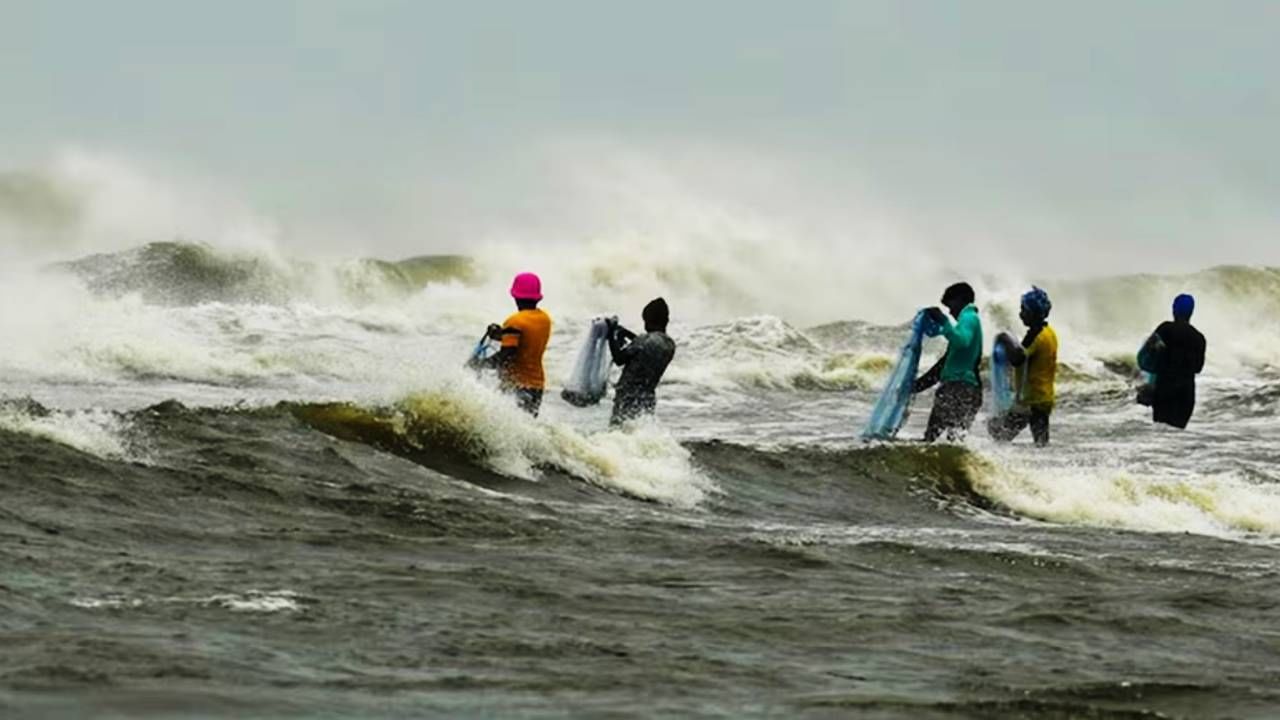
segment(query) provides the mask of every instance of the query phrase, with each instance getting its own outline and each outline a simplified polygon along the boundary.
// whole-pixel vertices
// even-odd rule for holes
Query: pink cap
[[[528,300],[539,301],[543,299],[540,278],[535,274],[526,272],[518,274],[514,279],[511,290],[511,296],[517,300]]]

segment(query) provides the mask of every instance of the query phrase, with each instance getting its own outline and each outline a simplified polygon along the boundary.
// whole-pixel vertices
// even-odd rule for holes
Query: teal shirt
[[[947,356],[941,375],[941,382],[961,382],[976,386],[981,386],[976,370],[981,357],[983,346],[983,332],[976,305],[970,304],[962,310],[957,321],[953,324],[948,320],[943,329],[942,335],[948,340]]]

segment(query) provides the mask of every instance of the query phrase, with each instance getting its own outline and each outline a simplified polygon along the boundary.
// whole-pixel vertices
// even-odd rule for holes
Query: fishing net
[[[580,407],[585,407],[597,404],[605,396],[611,363],[608,345],[609,324],[604,318],[597,318],[592,321],[576,359],[573,370],[561,393],[562,398],[571,404]]]
[[[914,318],[908,338],[868,421],[862,436],[866,440],[893,439],[908,419],[912,397],[912,388],[918,372],[924,338],[940,335],[943,328],[922,309]]]
[[[993,417],[998,418],[1002,417],[1012,410],[1017,400],[1016,391],[1014,385],[1014,369],[1009,359],[1007,348],[1003,342],[997,340],[993,346],[990,367],[990,374],[992,393]]]

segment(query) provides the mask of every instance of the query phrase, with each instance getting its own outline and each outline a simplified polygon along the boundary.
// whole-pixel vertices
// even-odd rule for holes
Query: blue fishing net
[[[1014,370],[1009,360],[1007,350],[1004,344],[997,340],[993,345],[990,367],[990,374],[993,406],[994,410],[993,415],[998,418],[1008,413],[1015,405],[1017,398],[1014,386]]]
[[[490,338],[486,335],[480,339],[474,347],[468,360],[468,366],[472,366],[491,357],[497,350],[498,343]]]
[[[1153,333],[1144,343],[1137,355],[1137,362],[1140,369],[1146,373],[1149,379],[1154,379],[1155,372],[1160,355],[1166,347],[1158,334]]]
[[[571,376],[565,384],[561,394],[562,398],[571,404],[580,407],[585,407],[599,403],[606,393],[608,378],[611,367],[611,359],[608,347],[608,324],[604,318],[597,318],[592,321],[577,357]]]
[[[912,397],[912,388],[918,372],[924,337],[937,337],[942,331],[942,326],[934,321],[923,309],[914,318],[908,338],[901,350],[898,360],[873,410],[862,436],[866,440],[881,440],[894,438],[908,418]]]
[[[1137,365],[1142,372],[1143,384],[1138,388],[1136,402],[1141,405],[1150,406],[1154,403],[1154,395],[1157,377],[1155,372],[1160,355],[1165,349],[1164,341],[1154,332],[1144,343],[1137,354]]]

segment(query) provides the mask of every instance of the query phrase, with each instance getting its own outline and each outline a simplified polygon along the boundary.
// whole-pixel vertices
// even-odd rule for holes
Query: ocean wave
[[[459,384],[446,389],[416,392],[387,407],[365,407],[352,403],[289,404],[290,411],[307,425],[341,439],[364,443],[432,467],[481,466],[498,474],[537,481],[542,469],[551,469],[606,489],[643,499],[685,507],[697,506],[715,486],[693,466],[690,453],[656,424],[642,423],[627,429],[586,434],[556,423],[535,420],[520,411],[508,398],[481,387]]]
[[[127,418],[115,413],[100,409],[77,410],[73,411],[50,410],[34,402],[27,400],[0,402],[0,429],[58,443],[65,446],[103,459],[147,463],[150,458]]]
[[[725,388],[816,391],[868,390],[880,383],[892,367],[889,354],[874,351],[860,352],[833,350],[817,339],[774,316],[756,316],[693,329],[680,339],[679,361],[673,365],[667,376],[669,380],[695,385]]]
[[[1280,382],[1268,382],[1225,391],[1207,400],[1200,411],[1204,413],[1228,415],[1234,417],[1267,418],[1274,417],[1280,409]]]
[[[766,312],[800,323],[858,320],[881,325],[906,322],[921,305],[932,304],[943,284],[956,276],[936,250],[897,232],[863,208],[820,232],[809,214],[798,226],[788,212],[761,212],[761,199],[717,195],[626,150],[603,149],[617,163],[616,174],[580,173],[576,163],[545,168],[553,174],[539,179],[565,183],[557,199],[570,201],[566,219],[584,211],[591,221],[550,241],[550,228],[490,227],[468,238],[468,257],[428,256],[401,261],[353,258],[337,265],[289,257],[278,249],[283,234],[277,224],[192,178],[164,177],[125,158],[75,147],[56,154],[45,167],[0,173],[0,225],[22,250],[107,251],[59,264],[105,294],[137,293],[156,303],[332,301],[398,301],[427,287],[469,282],[470,292],[432,296],[432,302],[475,304],[502,297],[512,272],[530,269],[542,272],[553,313],[633,313],[654,295],[667,295],[676,317],[697,326]],[[1133,274],[1080,280],[1017,276],[1018,271],[1003,261],[985,275],[968,278],[977,286],[980,306],[992,329],[1018,330],[1017,297],[1033,281],[1050,291],[1067,353],[1098,338],[1121,345],[1092,352],[1131,351],[1155,323],[1166,318],[1172,295],[1188,290],[1202,298],[1197,314],[1218,344],[1254,366],[1280,365],[1280,347],[1258,348],[1253,318],[1274,316],[1280,308],[1280,268],[1227,266],[1178,275]],[[906,249],[916,258],[910,276],[884,271]],[[528,257],[535,237],[539,267],[521,267]],[[127,244],[174,239],[119,252]],[[299,247],[319,244],[298,236]]]
[[[1208,339],[1207,372],[1225,375],[1265,373],[1269,369],[1280,365],[1280,333],[1255,321],[1258,317],[1274,317],[1280,310],[1280,267],[1221,266],[1184,274],[1157,275],[1143,274],[1065,281],[1043,278],[1036,282],[1049,291],[1055,305],[1051,317],[1061,340],[1060,358],[1087,372],[1101,375],[1130,369],[1138,346],[1158,324],[1170,319],[1171,299],[1183,292],[1195,294],[1198,302],[1193,321]],[[1019,289],[992,292],[983,304],[989,331],[1022,329],[1016,318]]]
[[[1258,483],[1235,473],[1187,475],[1133,469],[1062,465],[1033,467],[1009,460],[974,455],[968,456],[973,489],[992,502],[1025,516],[1052,522],[1108,527],[1148,532],[1193,533],[1218,536],[1280,535],[1280,485]]]
[[[889,511],[900,516],[909,511],[910,498],[923,494],[931,499],[915,510],[931,518],[936,515],[936,500],[986,510],[993,506],[974,490],[976,466],[969,460],[974,452],[960,445],[905,442],[867,444],[854,447],[811,445],[748,445],[719,441],[703,441],[689,444],[698,462],[722,477],[733,477],[748,485],[743,495],[757,496],[761,489],[770,513],[793,503],[800,503],[806,511],[834,511],[839,515],[864,512],[874,517]],[[848,507],[832,499],[835,492],[850,495]],[[731,488],[726,486],[727,501],[735,497]],[[763,489],[754,485],[762,481],[770,485]],[[779,498],[778,493],[791,494],[791,498]]]
[[[284,259],[271,252],[227,251],[196,243],[166,242],[57,264],[59,278],[8,278],[6,295],[15,308],[26,300],[46,306],[50,319],[37,323],[16,309],[0,316],[0,329],[16,339],[6,363],[34,375],[75,380],[180,381],[230,387],[373,379],[388,384],[409,360],[397,354],[412,342],[462,353],[482,327],[509,312],[503,261],[482,248],[473,257],[426,256],[395,262],[367,259],[332,264]],[[1185,276],[1137,276],[1050,285],[1055,301],[1054,322],[1061,339],[1059,382],[1065,394],[1111,392],[1136,378],[1135,347],[1167,311],[1165,293],[1181,287],[1202,293],[1197,320],[1210,338],[1208,375],[1272,377],[1280,365],[1280,335],[1267,328],[1241,328],[1241,320],[1270,312],[1280,300],[1275,268],[1217,268]],[[801,329],[777,315],[750,315],[730,320],[706,317],[704,299],[681,298],[681,284],[660,273],[644,288],[644,295],[668,293],[676,310],[672,332],[680,348],[667,376],[670,383],[735,391],[872,392],[881,386],[904,335],[903,327],[853,320]],[[546,362],[553,383],[565,376],[577,336],[566,330],[597,314],[627,311],[617,305],[639,296],[642,288],[599,273],[548,282],[547,308],[559,321]],[[1017,330],[1015,291],[991,291],[982,306],[988,334]],[[944,343],[935,340],[926,346],[926,362],[941,353]]]
[[[888,374],[892,361],[888,356],[876,354],[866,355],[838,354],[830,356],[805,359],[741,360],[673,366],[665,379],[669,382],[722,389],[827,392],[869,391],[877,388]]]
[[[282,304],[295,301],[333,300],[353,304],[402,299],[434,283],[469,282],[475,277],[473,263],[466,257],[448,255],[415,257],[399,261],[359,259],[333,265],[286,259],[261,253],[220,251],[206,244],[189,242],[154,242],[128,251],[93,255],[48,266],[51,270],[69,273],[82,280],[94,295],[112,297],[136,294],[148,303],[171,306],[193,305],[210,302]]]
[[[924,512],[944,511],[995,522],[1026,519],[1071,525],[1116,528],[1141,532],[1192,533],[1237,539],[1280,536],[1280,486],[1238,473],[1187,475],[1140,469],[1057,464],[1040,467],[1012,452],[982,452],[959,445],[904,443],[875,444],[854,448],[786,447],[754,448],[724,443],[694,444],[698,461],[723,472],[749,478],[768,478],[791,498],[770,500],[768,507],[800,502],[810,517],[817,519],[831,501],[831,490],[823,490],[820,505],[811,505],[806,485],[838,478],[874,518],[891,512],[898,521],[908,524]],[[922,508],[910,500],[921,491],[936,502]],[[795,479],[788,486],[778,479],[779,467]]]

